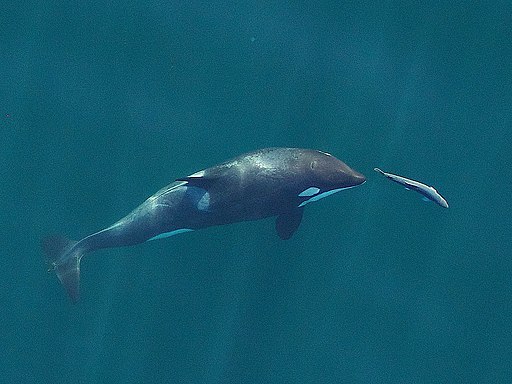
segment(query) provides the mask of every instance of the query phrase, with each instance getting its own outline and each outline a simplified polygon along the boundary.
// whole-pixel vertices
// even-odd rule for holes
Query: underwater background
[[[0,15],[0,174],[1,272],[0,383],[512,383],[512,258],[511,245],[512,2],[306,2],[94,1],[5,2]],[[81,260],[81,301],[73,306],[54,274],[48,274],[38,242],[47,233],[61,233],[76,240],[113,223],[169,182],[247,151],[268,146],[306,147],[328,151],[368,177],[367,183],[307,206],[301,226],[290,241],[278,239],[271,219],[211,228],[137,246],[97,251]],[[451,205],[447,210],[419,198],[373,172],[376,167],[434,185]]]

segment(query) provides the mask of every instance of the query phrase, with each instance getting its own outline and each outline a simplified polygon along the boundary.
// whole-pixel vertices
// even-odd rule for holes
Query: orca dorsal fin
[[[219,167],[210,168],[205,170],[202,170],[188,176],[176,179],[176,181],[183,181],[188,183],[189,185],[207,190],[211,188],[222,180],[227,176],[230,169],[219,165]]]
[[[204,189],[208,189],[212,187],[221,177],[223,173],[217,172],[213,172],[210,170],[206,171],[204,170],[195,173],[191,175],[181,178],[176,179],[176,181],[186,181],[189,185]]]
[[[199,177],[187,176],[188,177],[178,178],[177,177],[176,181],[182,181],[186,182],[191,186],[201,188],[206,190],[211,188],[219,179],[219,177],[207,177],[203,176]]]
[[[298,228],[301,222],[303,215],[304,210],[302,207],[298,208],[296,207],[288,211],[277,216],[275,224],[275,227],[279,237],[283,240],[286,240],[291,238]]]

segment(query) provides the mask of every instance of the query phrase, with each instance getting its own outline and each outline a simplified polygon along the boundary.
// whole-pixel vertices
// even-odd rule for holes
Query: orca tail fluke
[[[48,236],[42,239],[41,245],[45,253],[49,268],[48,272],[55,271],[57,276],[69,295],[74,304],[79,300],[79,289],[80,261],[84,251],[80,247],[76,247],[77,241],[70,240],[64,237],[52,235],[54,236]]]

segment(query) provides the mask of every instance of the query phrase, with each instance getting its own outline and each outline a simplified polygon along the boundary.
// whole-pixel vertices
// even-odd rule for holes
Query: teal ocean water
[[[512,125],[511,2],[372,2],[356,5],[343,2],[171,2],[170,1],[8,2],[0,15],[0,174],[1,272],[0,383],[512,383],[511,129]],[[39,243],[44,235],[57,232],[76,239],[112,224],[170,181],[250,150],[272,146],[306,147],[328,151],[368,177],[367,183],[307,206],[302,225],[291,240],[282,241],[275,235],[273,219],[215,227],[133,247],[98,251],[82,259],[82,300],[73,306],[54,275],[47,273]],[[432,184],[449,200],[449,210],[427,203],[372,171],[376,167]]]

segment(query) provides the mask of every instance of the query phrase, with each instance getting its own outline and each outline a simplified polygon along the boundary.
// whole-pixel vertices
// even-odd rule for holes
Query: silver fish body
[[[449,207],[448,203],[444,197],[433,187],[417,181],[397,175],[385,172],[378,168],[374,168],[375,171],[381,174],[387,178],[403,186],[407,189],[416,191],[425,197],[425,198],[434,202],[442,207],[447,208]]]

